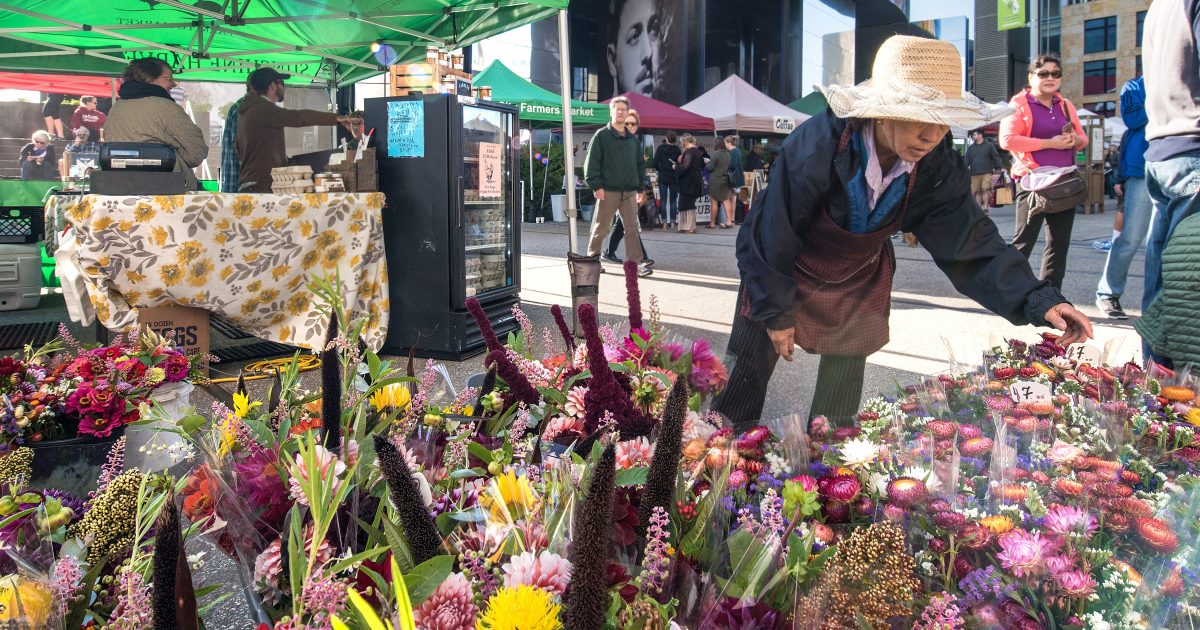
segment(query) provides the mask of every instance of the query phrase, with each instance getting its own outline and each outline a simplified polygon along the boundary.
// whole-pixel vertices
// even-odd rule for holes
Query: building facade
[[[923,29],[909,23],[902,7],[890,0],[608,0],[572,0],[569,11],[570,57],[574,97],[601,101],[623,92],[637,92],[678,106],[692,100],[734,73],[774,99],[787,104],[811,92],[816,84],[858,82],[868,77],[875,52],[884,39],[898,33],[929,36]],[[560,85],[556,18],[532,25],[530,79],[543,87],[557,92]]]
[[[1090,2],[1075,3],[1062,7],[1062,54],[1063,68],[1062,93],[1074,103],[1104,117],[1119,115],[1119,94],[1122,84],[1142,74],[1141,46],[1144,20],[1152,0],[1094,0]]]

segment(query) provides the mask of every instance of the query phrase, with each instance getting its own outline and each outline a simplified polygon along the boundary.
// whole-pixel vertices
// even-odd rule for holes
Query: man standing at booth
[[[275,105],[284,101],[285,87],[283,82],[291,77],[269,67],[256,69],[248,76],[247,93],[238,109],[236,146],[241,165],[237,190],[245,192],[270,193],[272,184],[271,169],[287,165],[284,128],[293,127],[347,125],[352,121],[352,117],[314,110],[289,110]]]

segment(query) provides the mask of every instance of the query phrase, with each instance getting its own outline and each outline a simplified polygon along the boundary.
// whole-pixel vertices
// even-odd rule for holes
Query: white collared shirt
[[[882,172],[882,167],[875,149],[874,132],[875,121],[867,121],[862,128],[863,139],[867,157],[865,172],[866,185],[870,194],[868,201],[869,209],[874,210],[876,204],[883,193],[892,182],[898,177],[910,174],[916,164],[899,159],[885,176]]]

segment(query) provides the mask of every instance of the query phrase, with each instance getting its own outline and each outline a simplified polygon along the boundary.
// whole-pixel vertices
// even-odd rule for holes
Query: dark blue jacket
[[[845,187],[862,160],[853,141],[845,152],[838,154],[839,139],[849,122],[828,111],[808,119],[786,138],[772,168],[760,210],[757,204],[738,234],[736,254],[744,288],[750,302],[750,318],[778,331],[793,325],[798,294],[793,275],[795,263],[804,246],[804,236],[818,213],[827,211],[834,222],[846,229],[850,211]],[[914,233],[958,291],[1013,323],[1045,325],[1043,315],[1050,307],[1067,301],[1058,290],[1034,276],[1025,257],[1002,238],[995,225],[976,204],[970,189],[969,174],[948,133],[943,142],[918,162],[916,179],[901,230]]]

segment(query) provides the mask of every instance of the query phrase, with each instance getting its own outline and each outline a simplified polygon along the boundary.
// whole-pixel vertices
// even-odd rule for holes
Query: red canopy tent
[[[642,130],[664,130],[714,132],[716,127],[713,119],[692,113],[666,103],[638,94],[627,92],[621,95],[629,99],[631,107],[637,110],[640,117]]]
[[[96,77],[72,75],[39,74],[0,72],[0,89],[17,89],[71,95],[91,95],[99,97],[109,97],[115,92],[113,83],[119,80],[108,77]]]

